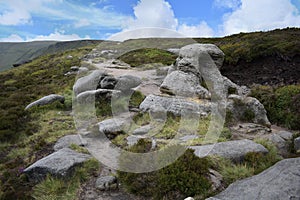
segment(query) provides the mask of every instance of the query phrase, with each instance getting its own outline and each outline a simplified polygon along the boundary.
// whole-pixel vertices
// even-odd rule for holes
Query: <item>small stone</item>
[[[118,187],[117,178],[114,176],[104,176],[106,177],[101,177],[96,180],[95,187],[100,190],[107,190],[116,189]]]
[[[146,125],[139,128],[135,130],[134,130],[132,134],[135,135],[144,135],[148,133],[152,128],[150,124],[148,125]]]
[[[300,137],[299,137],[295,139],[294,142],[294,147],[296,152],[299,153],[300,153]]]

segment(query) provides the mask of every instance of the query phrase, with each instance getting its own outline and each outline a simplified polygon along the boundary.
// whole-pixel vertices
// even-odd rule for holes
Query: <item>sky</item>
[[[294,27],[300,27],[300,0],[0,0],[0,42],[18,42],[42,40],[61,40],[59,41],[86,39],[100,39],[123,40],[132,38],[147,37],[220,37],[242,32],[265,31],[279,28]]]

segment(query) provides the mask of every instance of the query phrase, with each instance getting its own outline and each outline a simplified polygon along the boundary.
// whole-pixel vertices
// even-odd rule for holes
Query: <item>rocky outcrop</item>
[[[71,175],[75,167],[83,163],[89,159],[91,158],[91,156],[86,154],[79,153],[68,148],[64,148],[38,161],[24,170],[24,174],[28,175],[29,179],[35,182],[41,181],[42,180],[49,174],[50,174],[56,177],[66,177]]]
[[[289,155],[291,149],[293,134],[289,132],[285,131],[281,131],[279,132],[270,134],[265,138],[275,145],[277,149],[279,154],[286,157],[287,156]]]
[[[251,97],[244,97],[237,95],[231,95],[228,97],[227,108],[227,109],[235,120],[238,121],[250,122],[260,124],[268,127],[272,126],[268,119],[266,114],[267,114],[265,109],[263,105],[255,98]]]
[[[160,85],[160,90],[162,93],[166,93],[172,95],[187,97],[192,97],[207,98],[207,100],[210,96],[209,91],[208,93],[207,89],[203,88],[200,84],[199,78],[195,75],[191,73],[187,73],[180,71],[174,71],[168,75],[164,80],[161,86]]]
[[[103,78],[107,76],[107,74],[103,71],[99,70],[95,70],[95,71],[88,75],[78,79],[73,87],[73,90],[76,96],[81,93],[86,91],[95,90],[99,88],[98,86]]]
[[[86,142],[80,135],[68,135],[66,136],[65,136],[59,139],[54,146],[54,148],[53,146],[54,151],[59,151],[61,149],[67,148],[71,146],[73,144],[80,146],[86,146],[87,143]]]
[[[195,155],[199,157],[203,157],[211,155],[217,155],[226,158],[230,159],[235,162],[240,163],[242,162],[246,154],[253,152],[261,153],[263,154],[267,154],[268,150],[263,146],[252,141],[247,139],[243,140],[239,140],[218,143],[211,145],[195,146],[191,146],[190,148],[195,150]]]
[[[41,106],[51,104],[55,102],[59,102],[64,103],[65,99],[65,97],[60,95],[52,94],[47,96],[46,96],[38,100],[33,102],[26,106],[25,110],[27,110],[33,107],[37,106]]]
[[[201,104],[182,98],[175,98],[163,96],[150,95],[145,98],[145,100],[141,103],[140,108],[142,111],[146,112],[153,109],[157,106],[160,106],[164,108],[166,112],[174,114],[176,116],[181,116],[183,112],[184,113],[190,113],[199,114],[199,117],[202,112],[210,113],[211,109],[211,102],[207,100],[202,100]]]
[[[259,174],[249,178],[242,180],[236,182],[232,184],[224,191],[214,197],[207,199],[210,200],[241,200],[239,199],[247,200],[260,199],[258,200],[273,199],[271,200],[280,199],[300,199],[300,162],[300,158],[289,159],[283,160],[279,162],[273,166]]]

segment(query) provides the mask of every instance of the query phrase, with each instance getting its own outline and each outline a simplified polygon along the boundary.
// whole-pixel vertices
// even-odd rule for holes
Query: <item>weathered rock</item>
[[[106,76],[101,82],[100,84],[102,89],[114,89],[114,88],[117,83],[117,79],[115,77],[111,76]]]
[[[201,113],[210,113],[212,104],[210,101],[206,100],[202,100],[198,103],[182,98],[168,97],[152,95],[148,95],[145,99],[140,105],[140,109],[144,112],[151,110],[154,107],[159,105],[159,106],[163,107],[166,111],[166,112],[174,114],[176,116],[180,116],[184,113],[185,114],[189,113],[192,114],[196,114],[200,116]]]
[[[74,144],[80,146],[86,146],[87,143],[84,140],[80,135],[68,135],[66,136],[65,136],[59,139],[56,143],[53,148],[54,148],[55,151],[57,151],[61,149],[70,147],[70,145]]]
[[[269,135],[265,138],[275,145],[277,149],[279,154],[285,157],[287,157],[290,153],[292,142],[293,134],[289,132],[285,131],[279,131],[281,132],[274,133],[270,135]]]
[[[184,47],[180,49],[179,57],[176,62],[175,67],[175,69],[185,72],[191,72],[200,77],[202,75],[199,71],[199,62],[198,58],[199,54],[200,54],[204,52],[209,54],[217,67],[220,69],[223,63],[224,59],[224,54],[216,45],[210,44],[192,44]]]
[[[294,140],[294,148],[297,153],[300,153],[300,137],[296,138]]]
[[[75,72],[79,71],[79,67],[77,66],[73,66],[69,69],[71,69],[71,71],[75,71]]]
[[[210,95],[208,91],[200,85],[199,78],[195,75],[191,73],[187,73],[180,71],[174,71],[168,75],[164,80],[160,88],[161,92],[173,95],[187,97],[193,97],[197,96],[201,98],[209,98]]]
[[[131,135],[126,138],[127,142],[127,145],[132,146],[138,143],[139,140],[143,139],[147,138],[146,137],[138,135]]]
[[[209,169],[209,179],[212,184],[212,191],[217,191],[217,190],[219,191],[224,189],[223,185],[222,183],[223,179],[222,175],[218,172],[212,169]]]
[[[207,199],[210,200],[252,200],[257,199],[262,200],[273,199],[271,200],[290,199],[300,199],[300,167],[300,158],[293,158],[280,161],[273,166],[259,174],[252,177],[241,180],[236,182],[232,184],[224,191],[214,197]]]
[[[116,177],[114,176],[106,176],[104,177],[100,177],[96,180],[95,187],[100,190],[107,190],[116,189],[118,186],[118,182]]]
[[[127,123],[127,120],[123,118],[115,118],[111,119],[108,119],[103,121],[98,124],[99,126],[99,130],[100,132],[105,134],[109,139],[112,139],[116,137],[117,135],[122,134],[124,133],[124,129]]]
[[[124,75],[117,78],[117,83],[115,88],[116,90],[127,91],[138,86],[142,83],[141,79],[138,77],[137,77],[130,75]]]
[[[78,71],[79,75],[81,73],[85,73],[89,71],[90,70],[86,67],[80,67]]]
[[[58,101],[62,103],[64,103],[65,99],[66,98],[60,95],[52,94],[47,96],[46,96],[38,100],[33,102],[26,106],[25,110],[27,110],[35,106],[39,106],[51,104]]]
[[[92,90],[83,92],[79,94],[76,98],[77,102],[82,104],[83,103],[93,103],[97,97],[102,96],[100,97],[105,97],[107,98],[112,96],[113,95],[121,95],[121,91],[106,89],[98,89],[96,90]]]
[[[263,138],[269,135],[272,131],[271,129],[265,126],[257,124],[251,123],[240,123],[235,126],[231,127],[232,134],[234,139],[250,139],[252,140],[258,138]]]
[[[250,140],[246,139],[244,140],[240,140],[217,143],[212,145],[195,146],[191,146],[190,148],[195,150],[195,155],[199,157],[203,157],[211,155],[217,155],[226,158],[230,159],[235,162],[239,163],[243,161],[244,158],[247,153],[254,152],[266,154],[268,153],[268,151],[265,147]]]
[[[268,119],[266,113],[266,111],[264,107],[256,98],[250,97],[243,97],[236,95],[229,95],[227,105],[227,110],[231,113],[233,118],[238,121],[243,121],[255,123],[263,125],[268,127],[272,126]]]
[[[144,135],[148,133],[152,128],[150,124],[148,125],[146,125],[139,128],[135,130],[134,130],[132,134],[135,135]]]
[[[179,55],[180,49],[178,48],[170,48],[166,50],[177,55]]]
[[[152,105],[150,108],[149,112],[151,120],[159,122],[164,122],[167,118],[167,111],[162,105],[156,104],[158,105]]]
[[[86,91],[95,90],[96,90],[100,82],[107,74],[104,72],[100,70],[96,70],[94,71],[88,75],[78,79],[73,87],[73,90],[76,96],[81,93]]]
[[[64,148],[38,161],[24,170],[24,173],[28,175],[29,178],[33,181],[40,181],[44,179],[48,174],[50,174],[57,177],[66,177],[70,175],[73,171],[75,167],[83,163],[89,159],[91,158],[91,156],[87,154],[85,154],[79,153],[68,148]]]
[[[183,200],[194,200],[194,198],[190,197],[186,198]]]
[[[293,133],[286,131],[279,131],[277,134],[282,138],[285,140],[292,140],[293,138]]]
[[[178,139],[181,140],[183,142],[187,142],[191,140],[193,140],[199,138],[199,136],[195,135],[186,135],[188,136],[184,136]]]

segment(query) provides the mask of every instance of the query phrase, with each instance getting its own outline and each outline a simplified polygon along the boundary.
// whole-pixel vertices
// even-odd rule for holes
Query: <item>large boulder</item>
[[[35,182],[41,181],[42,180],[49,174],[50,174],[57,177],[65,177],[70,176],[72,172],[73,172],[75,167],[85,162],[86,161],[91,158],[91,156],[87,154],[85,154],[79,153],[68,148],[64,148],[38,161],[30,166],[24,170],[24,173],[28,175],[29,179],[30,179]]]
[[[199,77],[192,73],[187,73],[180,71],[173,71],[173,72],[167,75],[162,84],[160,87],[161,92],[173,95],[187,97],[194,97],[196,96],[202,98],[209,98],[210,95],[208,91],[200,85]]]
[[[212,104],[210,101],[206,100],[202,100],[198,103],[193,101],[182,98],[173,97],[169,97],[153,95],[148,95],[140,105],[140,109],[145,112],[147,111],[151,111],[151,109],[153,109],[158,106],[163,107],[166,111],[167,113],[171,113],[175,115],[176,116],[180,116],[184,113],[185,114],[189,113],[194,114],[196,114],[200,116],[201,113],[210,113]]]
[[[231,113],[233,118],[238,121],[242,121],[255,123],[263,125],[268,127],[272,126],[268,119],[267,114],[267,113],[264,107],[256,98],[250,97],[244,97],[237,95],[229,95],[227,105],[227,110]]]
[[[281,132],[276,132],[267,136],[266,139],[267,139],[276,146],[277,149],[279,154],[283,156],[287,157],[290,153],[292,142],[293,134],[289,132],[285,131],[279,131]]]
[[[214,62],[218,69],[220,69],[223,63],[225,54],[215,45],[211,44],[192,44],[184,47],[180,49],[179,56],[176,61],[175,68],[177,70],[179,70],[185,72],[191,72],[199,76],[201,74],[199,70],[199,61],[198,59],[200,54],[204,53],[208,53],[211,58]]]
[[[283,160],[279,162],[273,166],[259,174],[252,177],[241,180],[236,182],[232,184],[224,191],[214,197],[209,198],[208,200],[241,200],[239,199],[248,200],[252,200],[256,199],[263,200],[275,200],[292,199],[296,200],[300,199],[300,167],[300,158],[289,159]]]
[[[117,83],[115,88],[116,90],[127,91],[138,86],[142,83],[142,80],[138,77],[130,75],[124,75],[117,78]]]
[[[77,134],[78,135],[68,135],[61,138],[57,141],[53,148],[55,152],[56,151],[59,151],[61,149],[67,148],[71,146],[73,144],[80,146],[86,146],[86,142],[81,136]]]
[[[203,157],[213,155],[215,155],[230,159],[235,162],[240,163],[241,163],[246,155],[247,154],[253,152],[267,154],[268,150],[263,146],[252,141],[247,139],[243,139],[245,140],[238,140],[234,141],[222,142],[210,145],[196,146],[191,146],[190,148],[195,150],[195,155],[199,157]]]
[[[65,99],[65,97],[60,95],[52,94],[47,96],[46,96],[38,100],[33,102],[26,106],[25,110],[27,110],[33,107],[38,106],[46,105],[51,104],[58,101],[59,102],[64,103]]]
[[[88,75],[78,79],[73,87],[73,90],[76,96],[81,93],[87,91],[94,90],[98,89],[102,79],[108,75],[103,71],[99,70],[96,70],[94,71]]]

